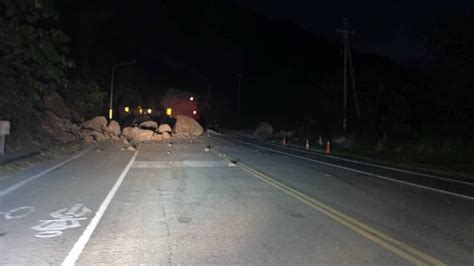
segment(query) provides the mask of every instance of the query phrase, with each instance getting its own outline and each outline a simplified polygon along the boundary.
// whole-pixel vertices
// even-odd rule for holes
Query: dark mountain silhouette
[[[91,66],[94,74],[97,69],[108,70],[115,63],[125,60],[136,59],[139,63],[133,67],[121,70],[117,85],[138,87],[146,96],[154,95],[168,87],[191,90],[205,94],[209,93],[231,111],[236,111],[238,74],[242,73],[242,115],[284,121],[299,122],[306,116],[317,120],[322,128],[336,127],[340,124],[342,105],[342,44],[331,42],[317,36],[288,21],[270,19],[257,14],[252,10],[240,8],[229,1],[205,0],[201,1],[175,0],[120,2],[106,0],[77,3],[65,0],[61,6],[68,30],[72,36],[73,52],[79,66]],[[405,83],[413,83],[412,72],[386,58],[353,52],[355,70],[363,116],[368,120],[377,120],[377,102],[383,97],[390,101],[409,101],[409,94],[414,93],[413,86],[405,87]],[[352,97],[350,93],[350,119],[354,119]],[[390,91],[390,97],[380,95],[381,88]]]

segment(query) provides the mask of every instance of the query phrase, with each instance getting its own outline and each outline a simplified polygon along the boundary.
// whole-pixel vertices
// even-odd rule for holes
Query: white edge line
[[[436,192],[466,199],[470,200],[474,200],[474,197],[464,195],[447,191],[442,190],[421,185],[416,184],[405,181],[399,180],[384,176],[367,172],[346,167],[324,162],[317,160],[304,157],[288,153],[257,145],[258,144],[249,143],[244,141],[238,140],[239,141],[247,144],[253,146],[265,149],[273,152],[282,154],[309,161],[310,161],[326,165],[342,169],[353,172],[371,176],[381,179],[394,182],[403,184]]]
[[[442,177],[429,174],[420,172],[418,172],[402,169],[386,166],[368,163],[349,159],[339,157],[332,155],[328,155],[324,154],[314,151],[308,151],[289,146],[285,147],[275,144],[267,142],[264,144],[285,149],[288,149],[304,153],[320,156],[326,156],[338,160],[345,161],[357,164],[369,166],[383,169],[395,171],[403,173],[412,174],[431,178],[436,179],[442,180],[454,183],[458,183],[467,185],[474,186],[474,183],[465,181],[447,178]],[[243,141],[247,143],[249,142]]]
[[[75,265],[77,260],[81,254],[84,248],[91,237],[105,212],[109,206],[109,205],[126,176],[137,156],[141,146],[140,146],[125,167],[115,183],[105,198],[100,205],[94,217],[87,226],[87,227],[69,252],[64,260],[61,265]]]
[[[92,146],[90,147],[60,163],[49,168],[41,172],[21,181],[1,191],[0,192],[0,197],[2,197],[11,192],[32,181],[42,176],[55,170],[76,159],[80,157],[95,147],[96,146]]]
[[[61,265],[67,266],[71,265],[75,265],[76,262],[93,233],[112,200],[114,196],[118,190],[123,181],[136,158],[141,147],[138,147],[134,154],[109,192],[99,207],[95,215],[74,245],[64,260]]]

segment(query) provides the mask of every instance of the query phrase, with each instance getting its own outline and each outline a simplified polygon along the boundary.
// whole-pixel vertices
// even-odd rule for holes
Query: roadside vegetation
[[[75,64],[69,53],[69,36],[61,29],[61,16],[53,5],[53,1],[41,0],[1,0],[0,6],[0,119],[12,121],[12,133],[7,142],[7,147],[10,151],[38,149],[56,143],[57,139],[52,130],[44,130],[48,127],[56,127],[47,111],[60,118],[69,120],[73,123],[80,123],[84,115],[89,115],[98,111],[104,95],[93,80],[74,79]]]
[[[342,132],[342,67],[341,43],[328,41],[306,31],[289,21],[269,19],[250,10],[240,8],[228,1],[158,1],[146,0],[141,7],[131,8],[128,4],[104,0],[94,1],[0,0],[0,119],[12,120],[13,133],[9,140],[9,147],[44,143],[57,137],[45,130],[56,125],[56,117],[77,124],[100,113],[106,113],[105,104],[111,69],[117,62],[137,60],[137,66],[120,69],[114,101],[124,104],[137,103],[158,103],[165,90],[171,88],[189,90],[206,96],[206,109],[201,113],[204,121],[225,127],[254,128],[259,121],[268,121],[277,129],[296,131],[303,138],[335,138],[345,135],[346,141],[342,146],[349,150],[387,155],[412,161],[461,167],[474,164],[474,69],[473,38],[474,17],[472,13],[456,17],[445,17],[424,30],[427,57],[412,65],[400,65],[384,57],[352,51],[362,118],[356,119],[351,89],[349,94],[348,131]],[[241,87],[241,107],[237,106],[237,85]]]

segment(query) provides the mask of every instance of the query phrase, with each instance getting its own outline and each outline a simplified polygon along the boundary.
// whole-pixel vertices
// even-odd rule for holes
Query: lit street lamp
[[[112,68],[111,75],[111,85],[110,92],[109,111],[109,119],[112,119],[113,115],[113,99],[114,81],[114,75],[115,71],[118,67],[127,65],[134,64],[137,62],[135,61],[129,61],[131,62],[126,62],[120,63],[116,65]]]

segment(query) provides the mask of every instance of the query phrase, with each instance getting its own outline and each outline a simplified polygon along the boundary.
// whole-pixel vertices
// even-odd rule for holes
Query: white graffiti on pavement
[[[81,226],[79,220],[85,220],[88,218],[84,216],[92,211],[81,203],[78,203],[69,209],[65,208],[50,213],[51,217],[56,218],[49,220],[39,220],[40,224],[32,227],[30,227],[34,230],[41,231],[34,236],[40,238],[49,238],[58,236],[62,234],[64,230]]]
[[[0,217],[2,217],[2,215],[4,219],[17,219],[22,218],[28,215],[34,211],[35,209],[34,207],[30,206],[23,206],[21,207],[15,208],[5,212],[0,212]]]

